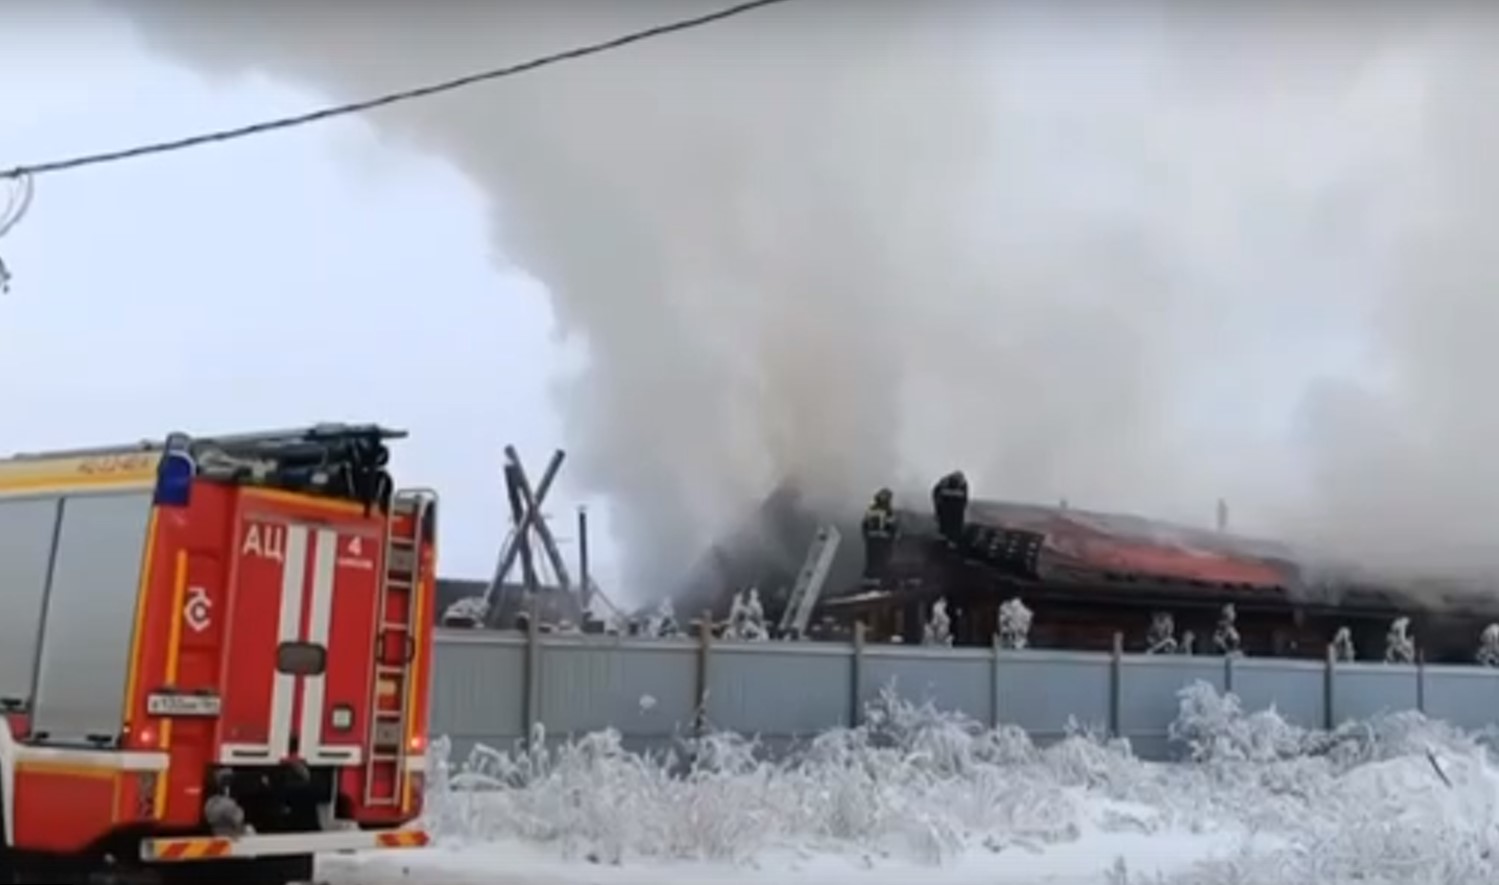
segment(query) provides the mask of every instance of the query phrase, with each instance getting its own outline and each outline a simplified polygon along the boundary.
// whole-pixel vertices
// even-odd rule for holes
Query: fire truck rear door
[[[352,524],[316,530],[313,537],[313,561],[304,642],[323,650],[325,663],[320,672],[303,675],[296,735],[301,757],[311,765],[351,765],[363,762],[364,737],[369,733],[369,707],[373,689],[375,652],[374,640],[381,540],[378,528]]]
[[[220,759],[227,764],[274,764],[283,761],[291,752],[292,724],[299,678],[308,666],[317,666],[317,652],[300,642],[303,612],[306,604],[311,541],[310,528],[281,515],[257,511],[245,514],[239,525],[226,652],[220,739]]]
[[[221,734],[221,762],[240,765],[273,764],[298,756],[311,765],[348,765],[362,762],[362,736],[368,727],[366,715],[373,678],[373,644],[379,545],[379,531],[357,520],[345,525],[317,524],[259,511],[242,519],[233,592],[232,634],[228,641]]]

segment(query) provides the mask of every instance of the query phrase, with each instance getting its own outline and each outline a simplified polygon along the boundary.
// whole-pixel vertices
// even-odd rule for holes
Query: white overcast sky
[[[40,178],[30,215],[0,245],[14,278],[14,292],[0,300],[0,452],[157,438],[178,428],[196,433],[344,420],[373,420],[411,430],[413,438],[398,448],[395,469],[399,483],[438,487],[444,497],[443,572],[450,576],[486,576],[508,523],[500,478],[501,449],[507,442],[518,446],[537,475],[552,447],[568,447],[550,392],[581,350],[557,335],[544,288],[504,267],[486,225],[494,215],[478,190],[442,158],[381,139],[358,117],[154,158]],[[1234,334],[1182,390],[1197,451],[1231,462],[1275,465],[1306,385],[1315,379],[1368,373],[1356,325],[1338,300],[1309,297],[1320,292],[1364,291],[1373,273],[1361,239],[1345,250],[1305,256],[1298,225],[1284,230],[1253,226],[1233,200],[1202,215],[1231,225],[1184,238],[1191,260],[1214,265],[1233,261],[1233,274],[1188,267],[1215,285],[1235,312],[1220,319]],[[0,48],[0,168],[167,138],[299,112],[327,103],[327,97],[263,77],[207,77],[147,50],[124,23],[100,14],[8,19]],[[1294,208],[1304,177],[1308,191],[1343,168],[1349,139],[1337,136],[1365,117],[1302,120],[1299,141],[1321,151],[1280,149],[1262,167],[1250,163],[1245,181],[1207,193],[1261,204],[1285,194]],[[610,542],[604,502],[592,501],[597,575],[609,587],[622,557]],[[1129,196],[1131,181],[1088,180],[1084,189],[1067,166],[1036,162],[1072,189]],[[566,482],[548,508],[572,556],[573,510],[580,502]],[[1055,75],[1092,76],[1087,57]],[[1216,488],[1203,494],[1201,523],[1211,521]],[[1382,121],[1387,102],[1381,91],[1368,117]],[[1249,171],[1277,184],[1264,195]],[[1078,92],[1076,84],[1056,83],[1056,94]],[[1252,515],[1235,525],[1257,531]]]
[[[0,300],[0,451],[134,441],[178,429],[199,432],[248,430],[333,420],[377,421],[413,432],[393,456],[399,484],[436,486],[445,498],[441,538],[446,576],[487,576],[506,525],[500,470],[502,445],[515,443],[535,478],[553,447],[565,445],[546,388],[571,355],[554,334],[545,294],[533,281],[496,271],[478,193],[442,159],[383,146],[357,118],[210,148],[39,179],[31,213],[0,245],[14,278],[12,293]],[[122,24],[74,19],[64,40],[17,25],[0,53],[0,168],[306,110],[322,98],[267,80],[206,81],[195,73],[147,54]],[[549,508],[571,556],[574,506],[565,483]],[[616,562],[600,512],[595,533],[595,572],[606,582]]]

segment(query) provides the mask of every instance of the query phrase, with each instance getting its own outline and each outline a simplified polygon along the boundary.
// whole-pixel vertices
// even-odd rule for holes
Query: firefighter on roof
[[[958,544],[962,536],[968,500],[968,485],[965,474],[959,470],[950,473],[938,480],[932,491],[933,506],[938,525],[939,533],[952,545]]]
[[[866,583],[878,584],[884,575],[892,556],[895,541],[900,530],[893,505],[893,495],[889,488],[878,490],[864,516],[861,528],[865,545],[865,563],[864,578]]]

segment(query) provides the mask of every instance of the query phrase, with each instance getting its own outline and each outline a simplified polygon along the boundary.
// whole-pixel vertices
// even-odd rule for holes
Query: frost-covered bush
[[[1118,880],[1153,885],[1287,885],[1303,882],[1418,883],[1499,882],[1499,779],[1490,767],[1489,735],[1467,735],[1413,712],[1386,715],[1324,733],[1296,727],[1269,710],[1245,714],[1234,697],[1220,695],[1201,682],[1182,691],[1181,714],[1171,729],[1217,788],[1233,796],[1242,807],[1239,817],[1257,831],[1275,833],[1274,844],[1256,849],[1252,843],[1236,855],[1202,863],[1173,876]]]
[[[1356,648],[1352,638],[1351,629],[1343,625],[1336,631],[1331,643],[1334,657],[1337,661],[1348,662],[1355,661],[1357,657]]]
[[[1175,628],[1174,617],[1168,612],[1155,612],[1152,617],[1152,621],[1146,636],[1146,654],[1175,654],[1178,648],[1178,644],[1175,634]]]
[[[1297,885],[1309,882],[1454,884],[1499,882],[1499,780],[1488,766],[1489,735],[1469,736],[1413,713],[1385,716],[1325,733],[1293,726],[1272,710],[1246,712],[1238,700],[1202,683],[1184,688],[1170,735],[1186,761],[1175,765],[1146,763],[1131,755],[1128,744],[1072,724],[1063,740],[1041,748],[1013,725],[994,729],[933,706],[902,701],[891,687],[866,709],[862,726],[825,732],[791,752],[773,757],[754,741],[729,733],[684,739],[659,754],[630,753],[612,730],[549,745],[540,729],[529,744],[537,750],[479,748],[456,764],[445,742],[434,742],[427,818],[434,831],[450,842],[513,838],[552,845],[565,856],[617,864],[635,858],[686,858],[749,862],[773,849],[841,849],[876,859],[893,854],[940,865],[966,852],[1034,851],[1094,832],[1242,834],[1242,847],[1174,874],[1145,875],[1099,857],[1099,881],[1161,885]]]
[[[489,609],[487,601],[484,596],[473,596],[456,600],[443,612],[442,621],[444,627],[463,627],[478,628],[484,625]]]
[[[1403,616],[1394,619],[1386,635],[1385,662],[1390,663],[1408,664],[1415,661],[1415,644],[1413,639],[1409,634],[1409,618]]]
[[[934,604],[929,618],[923,627],[923,644],[931,646],[950,646],[954,643],[951,633],[951,619],[947,610],[947,603],[945,599],[938,599]]]
[[[761,600],[757,588],[753,588],[736,594],[732,597],[729,619],[723,634],[724,639],[746,641],[764,641],[770,637]]]
[[[1305,731],[1285,722],[1273,708],[1245,715],[1237,695],[1220,694],[1209,683],[1198,681],[1179,692],[1180,704],[1177,719],[1168,727],[1168,736],[1174,742],[1184,747],[1190,759],[1197,762],[1220,761],[1266,762],[1292,758],[1306,753],[1308,736]]]
[[[1025,649],[1029,643],[1029,634],[1033,621],[1033,613],[1020,598],[1014,597],[1001,604],[998,614],[998,640],[1001,648],[1012,650]]]
[[[1237,655],[1241,653],[1241,646],[1242,638],[1236,626],[1237,615],[1235,606],[1231,602],[1222,607],[1213,638],[1214,648],[1219,655]]]
[[[606,731],[549,747],[539,733],[528,749],[475,748],[466,761],[434,760],[434,790],[428,805],[428,821],[445,839],[463,842],[509,836],[555,844],[567,855],[616,862],[631,856],[744,860],[773,847],[835,842],[878,853],[893,851],[938,863],[985,839],[991,844],[1059,842],[1077,837],[1085,809],[1071,788],[1130,783],[1110,769],[1143,767],[1125,752],[1080,734],[1042,751],[1016,726],[988,729],[962,716],[900,701],[889,688],[867,710],[863,726],[827,731],[790,756],[772,762],[755,742],[729,733],[681,740],[672,750],[655,755],[627,753],[617,732]]]
[[[1499,667],[1499,622],[1486,626],[1480,635],[1480,645],[1475,657],[1477,663],[1487,667]]]
[[[645,637],[658,638],[673,638],[681,635],[681,631],[671,599],[663,599],[653,611],[639,623],[639,634]]]

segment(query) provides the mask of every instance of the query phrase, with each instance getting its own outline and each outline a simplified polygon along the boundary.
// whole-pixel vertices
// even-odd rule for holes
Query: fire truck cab
[[[410,826],[422,809],[435,570],[436,495],[426,490],[396,491],[387,469],[389,441],[406,435],[374,425],[323,425],[297,430],[198,438],[180,434],[138,445],[18,456],[0,460],[0,776],[0,882],[97,881],[229,881],[271,885],[311,879],[315,853],[424,846],[427,836]]]

